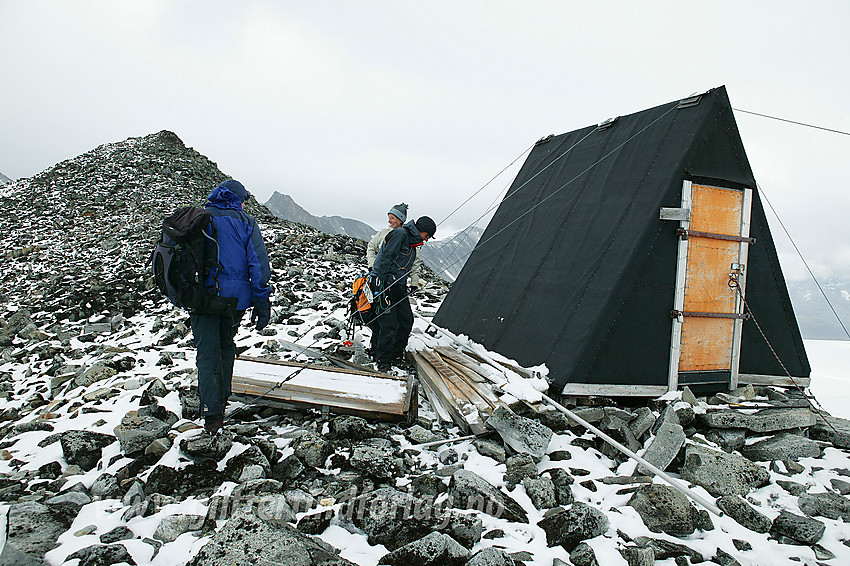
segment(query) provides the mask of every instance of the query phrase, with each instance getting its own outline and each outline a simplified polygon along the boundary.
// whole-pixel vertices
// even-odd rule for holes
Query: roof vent
[[[550,135],[541,138],[534,144],[536,145],[540,145],[546,143],[551,140],[554,136],[553,134],[548,134]]]
[[[601,131],[610,128],[615,122],[618,118],[619,117],[612,117],[602,122],[597,125],[597,131]]]
[[[700,102],[703,94],[700,94],[683,99],[678,103],[677,108],[679,109],[686,108],[698,105]]]

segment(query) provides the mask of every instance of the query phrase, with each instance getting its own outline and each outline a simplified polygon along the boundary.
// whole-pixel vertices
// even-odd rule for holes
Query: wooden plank
[[[242,360],[246,361],[277,365],[291,367],[313,369],[324,371],[350,374],[355,375],[377,376],[383,378],[406,381],[408,377],[403,377],[372,371],[365,371],[356,369],[342,368],[298,362],[246,356],[237,356],[236,361]]]
[[[448,366],[454,370],[456,375],[463,380],[469,388],[490,407],[484,410],[489,414],[490,410],[496,407],[499,401],[498,398],[489,386],[491,382],[482,380],[479,374],[472,371],[465,367],[444,358],[443,360]]]
[[[768,385],[772,385],[786,387],[809,387],[811,382],[811,378],[805,377],[796,377],[790,378],[786,376],[780,376],[756,374],[742,374],[738,376],[739,380],[739,384]]]
[[[457,399],[462,401],[464,399],[473,404],[478,411],[484,411],[489,412],[490,407],[488,403],[464,380],[460,377],[432,350],[423,350],[421,353],[424,357],[438,373]]]
[[[567,383],[563,390],[562,395],[589,396],[640,396],[655,397],[660,396],[667,392],[667,386],[616,385],[612,384],[589,384]]]
[[[478,383],[486,381],[476,372],[470,370],[464,366],[451,359],[441,355],[440,357],[443,362],[456,373],[464,378],[467,382]]]
[[[439,373],[419,351],[413,355],[417,365],[419,379],[427,382],[431,389],[441,400],[451,415],[454,422],[460,426],[464,431],[474,434],[482,434],[486,429],[481,422],[476,422],[479,418],[477,410],[473,404],[452,391],[448,383],[442,379]]]
[[[264,398],[259,401],[250,396],[238,394],[234,394],[231,398],[241,401],[247,404],[256,404],[286,410],[291,410],[302,411],[312,409],[321,409],[325,406],[309,403],[304,403],[296,401],[287,401],[276,399]],[[328,409],[337,414],[353,415],[385,421],[398,421],[400,416],[390,413],[377,413],[373,411],[362,410],[357,408],[339,407],[328,407]]]
[[[442,402],[430,388],[428,384],[425,380],[421,380],[422,389],[425,394],[426,398],[441,422],[454,422],[447,408],[442,403]]]
[[[533,372],[527,369],[505,362],[498,360],[494,360],[502,366],[526,378],[533,378],[537,377]],[[488,363],[475,353],[469,350],[465,350],[464,353],[470,357],[482,363]],[[495,368],[500,370],[502,368]]]
[[[356,409],[378,413],[388,413],[396,415],[405,415],[405,398],[395,403],[380,403],[368,400],[347,397],[325,392],[315,389],[308,391],[299,390],[287,386],[286,384],[271,390],[267,384],[258,385],[244,382],[241,378],[234,376],[231,389],[233,393],[255,396],[261,395],[265,398],[296,402],[321,406],[342,407]]]
[[[378,416],[383,415],[401,416],[408,415],[416,409],[410,397],[416,392],[411,391],[412,379],[347,369],[260,358],[240,357],[236,361],[232,387],[233,393],[258,397],[313,407],[328,407],[337,412],[348,412],[357,411],[361,414]]]
[[[481,364],[469,356],[452,348],[440,346],[434,349],[444,358],[447,358],[454,362],[463,366],[476,373],[486,380],[498,385],[504,384],[505,380],[497,380],[481,369]]]
[[[407,422],[412,424],[416,422],[418,418],[419,394],[418,382],[414,378],[413,376],[410,376],[407,385],[408,394],[405,401],[404,412],[407,418]]]
[[[437,402],[450,416],[452,421],[458,424],[464,431],[469,432],[469,426],[464,416],[454,402],[453,396],[436,372],[425,359],[417,351],[413,356],[417,367],[417,374],[420,380],[425,383]]]
[[[377,406],[388,405],[394,405],[402,406],[406,403],[407,391],[403,392],[395,401],[378,401],[360,398],[350,395],[343,391],[286,383],[282,383],[278,386],[272,389],[273,383],[262,380],[252,380],[254,379],[234,375],[234,383],[238,383],[240,387],[253,388],[263,391],[284,391],[292,395],[299,395],[307,399],[313,396],[324,399],[350,399],[354,401]]]

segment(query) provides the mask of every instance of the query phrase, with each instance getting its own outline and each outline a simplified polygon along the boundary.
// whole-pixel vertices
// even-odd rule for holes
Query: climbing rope
[[[787,377],[809,405],[810,409],[817,413],[823,421],[839,438],[843,438],[845,435],[839,432],[826,417],[828,414],[820,405],[816,398],[806,392],[805,388],[801,386],[791,374],[783,362],[763,330],[742,292],[738,278],[738,273],[732,273],[729,277],[729,287],[736,292],[746,309],[750,319],[755,323],[757,329]]]

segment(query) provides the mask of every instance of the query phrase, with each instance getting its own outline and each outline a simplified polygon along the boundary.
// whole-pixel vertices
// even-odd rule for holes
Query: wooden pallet
[[[291,362],[241,356],[235,360],[231,392],[249,402],[284,408],[314,408],[327,412],[350,414],[387,420],[416,419],[418,406],[417,390],[413,377],[398,377],[385,374]]]

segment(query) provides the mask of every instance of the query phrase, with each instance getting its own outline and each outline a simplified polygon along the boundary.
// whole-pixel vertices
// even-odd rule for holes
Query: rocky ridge
[[[593,399],[572,400],[577,414],[716,503],[725,516],[712,516],[556,411],[538,413],[519,401],[498,415],[488,436],[426,449],[418,445],[461,435],[458,429],[440,424],[423,400],[416,423],[387,423],[354,417],[277,410],[248,403],[232,414],[225,433],[212,438],[199,434],[193,350],[185,315],[154,294],[146,264],[161,218],[178,205],[198,204],[225,174],[169,131],[101,147],[11,186],[1,199],[14,218],[0,218],[0,227],[13,244],[0,260],[3,299],[0,332],[0,501],[8,505],[7,538],[0,564],[214,564],[257,564],[260,556],[276,564],[462,564],[466,566],[536,564],[765,564],[842,564],[850,555],[850,422],[813,414],[802,395],[792,390],[749,387],[703,399],[686,392],[644,403]],[[275,290],[272,324],[258,335],[245,320],[236,341],[247,355],[294,359],[278,342],[278,337],[347,355],[340,344],[341,312],[352,276],[363,269],[363,243],[276,219],[252,200],[246,208],[259,219],[272,259]],[[419,310],[433,312],[446,288],[431,277],[424,292],[414,298]]]

